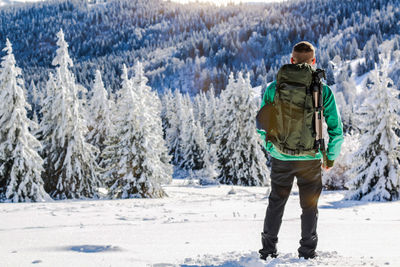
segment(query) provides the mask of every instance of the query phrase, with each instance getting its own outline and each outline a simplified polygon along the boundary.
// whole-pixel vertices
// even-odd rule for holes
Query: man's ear
[[[312,63],[313,65],[316,64],[316,60],[315,56],[312,60]]]
[[[294,58],[292,56],[290,59],[291,64],[296,64],[294,62]]]

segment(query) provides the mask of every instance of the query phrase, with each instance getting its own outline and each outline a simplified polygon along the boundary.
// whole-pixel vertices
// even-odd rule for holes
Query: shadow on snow
[[[76,246],[70,246],[65,248],[65,250],[78,252],[83,253],[91,253],[110,252],[114,252],[121,251],[123,250],[118,247],[109,245],[80,245]]]

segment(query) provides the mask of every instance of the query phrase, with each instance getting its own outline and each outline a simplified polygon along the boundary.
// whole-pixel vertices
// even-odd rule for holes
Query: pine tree
[[[30,119],[34,121],[37,125],[39,123],[38,118],[38,112],[40,108],[40,94],[33,80],[32,80],[30,84],[29,89],[28,91],[31,96],[31,117]]]
[[[53,113],[52,109],[55,96],[56,81],[52,73],[50,71],[49,77],[46,83],[45,90],[45,96],[42,103],[40,111],[39,111],[42,116],[42,119],[39,125],[39,128],[35,134],[42,143],[42,148],[40,152],[42,158],[47,158],[47,153],[50,149],[51,145],[51,141],[45,142],[45,138],[52,135],[56,125],[55,121],[53,121]]]
[[[216,144],[216,137],[220,135],[220,130],[217,123],[218,117],[218,109],[217,111],[218,103],[219,98],[215,96],[214,88],[212,86],[208,91],[208,98],[205,111],[205,123],[204,130],[206,138],[208,144]]]
[[[399,92],[394,89],[392,80],[387,76],[388,60],[385,61],[380,70],[375,69],[371,71],[370,78],[372,82],[372,88],[369,89],[368,96],[360,109],[360,127],[363,131],[360,143],[360,148],[355,154],[355,166],[350,172],[355,176],[347,185],[351,190],[347,197],[350,199],[380,201],[385,200],[389,201],[398,199],[400,191],[400,169],[398,161],[400,157],[399,144],[400,138],[395,134],[395,129],[400,127],[399,123],[400,119],[399,113],[400,101],[397,97]]]
[[[201,126],[199,121],[195,121],[192,109],[187,109],[185,115],[182,119],[182,123],[181,136],[182,143],[180,144],[181,148],[180,149],[182,153],[182,159],[179,163],[180,167],[187,170],[198,170],[203,168],[204,164],[204,159],[205,151],[207,147],[206,139],[204,135],[204,130]]]
[[[350,55],[351,60],[352,59],[354,59],[358,57],[360,52],[359,51],[359,47],[357,41],[355,37],[353,37],[352,40],[352,47]]]
[[[97,187],[101,184],[99,178],[99,170],[96,160],[96,155],[98,151],[95,147],[86,142],[84,137],[87,132],[87,127],[85,122],[81,113],[82,109],[78,95],[78,87],[75,81],[75,77],[70,70],[73,64],[71,59],[68,54],[68,45],[65,41],[63,32],[61,29],[57,35],[58,39],[57,43],[58,47],[55,58],[52,63],[56,68],[56,73],[54,78],[50,74],[46,89],[47,94],[43,104],[42,111],[43,116],[38,134],[43,144],[43,155],[45,158],[43,178],[46,190],[54,199],[77,198],[90,198],[97,197]]]
[[[194,101],[193,108],[193,112],[195,120],[200,122],[200,124],[204,129],[205,125],[205,120],[206,120],[205,116],[207,104],[207,100],[206,95],[204,92],[205,91],[201,91],[195,96]]]
[[[93,95],[88,104],[90,112],[90,121],[88,124],[89,132],[87,136],[87,139],[89,143],[95,146],[99,149],[100,153],[104,150],[105,144],[104,145],[105,140],[108,136],[112,135],[112,131],[113,127],[111,115],[112,101],[109,99],[107,91],[105,90],[100,71],[97,69],[93,87],[92,91]],[[101,156],[96,159],[99,164],[101,161]]]
[[[171,128],[171,123],[170,121],[171,113],[173,113],[172,109],[174,109],[174,105],[173,100],[174,102],[174,97],[172,91],[168,88],[167,88],[162,96],[161,100],[162,104],[161,112],[161,116],[163,128],[163,136],[166,140],[167,130]]]
[[[219,128],[218,119],[218,114],[219,114],[217,109],[218,105],[218,99],[215,95],[214,91],[214,87],[211,85],[210,89],[207,92],[207,98],[204,117],[205,123],[205,127],[204,131],[207,145],[207,147],[204,153],[203,160],[204,164],[199,181],[201,185],[215,184],[219,184],[217,179],[220,173],[218,160],[217,153],[217,139],[221,132]]]
[[[270,175],[266,165],[266,159],[262,150],[261,140],[256,130],[255,119],[258,107],[252,96],[251,86],[248,78],[245,79],[240,72],[236,81],[231,73],[228,86],[221,94],[219,117],[219,126],[221,131],[217,141],[218,152],[217,153],[221,172],[218,178],[219,182],[225,184],[246,185],[251,186],[268,185],[266,178]]]
[[[167,110],[167,117],[171,126],[166,130],[166,140],[168,147],[169,155],[173,156],[172,157],[172,163],[177,166],[181,163],[182,157],[183,152],[181,151],[182,145],[182,135],[181,133],[183,125],[182,118],[184,118],[186,110],[182,94],[177,90],[175,90],[175,96],[174,94],[173,104]]]
[[[132,80],[128,78],[128,71],[125,65],[123,66],[122,81],[122,87],[119,92],[117,104],[119,110],[115,119],[116,127],[115,135],[108,139],[107,143],[108,145],[103,152],[103,156],[108,167],[106,174],[106,180],[109,187],[109,197],[114,198],[157,197],[162,197],[166,195],[161,187],[161,183],[165,183],[171,181],[172,168],[167,161],[168,159],[166,146],[162,139],[162,127],[160,114],[161,106],[160,101],[155,99],[158,98],[146,84],[147,80],[143,73],[142,64],[138,64],[135,69],[135,76]]]
[[[23,80],[20,78],[21,74],[21,69],[16,66],[16,62],[12,50],[12,46],[7,38],[6,47],[2,50],[7,53],[3,58],[0,71],[0,98],[2,101],[0,108],[0,200],[9,202],[40,201],[50,200],[50,198],[43,188],[43,181],[41,176],[43,161],[37,152],[40,147],[40,142],[29,132],[28,128],[35,123],[28,119],[26,109],[30,107],[26,102],[23,87]]]
[[[154,173],[154,180],[160,183],[170,183],[172,180],[172,165],[170,164],[171,158],[168,154],[168,149],[165,141],[163,138],[163,133],[161,115],[162,106],[160,98],[157,92],[147,85],[148,79],[144,74],[144,69],[142,63],[138,62],[135,67],[135,75],[133,79],[133,85],[141,101],[143,113],[147,116],[148,120],[146,120],[148,127],[143,127],[144,134],[151,145],[148,152],[152,157],[148,158],[154,161],[154,170],[149,171]]]
[[[379,61],[379,57],[378,44],[377,38],[375,34],[374,33],[364,46],[363,53],[365,60],[367,71],[372,70]]]
[[[332,85],[336,82],[335,81],[333,70],[333,65],[330,61],[328,64],[328,66],[326,70],[327,85]]]
[[[199,180],[200,185],[220,184],[217,180],[219,173],[218,160],[216,152],[216,145],[210,144],[209,144],[204,154],[203,161],[204,163]]]

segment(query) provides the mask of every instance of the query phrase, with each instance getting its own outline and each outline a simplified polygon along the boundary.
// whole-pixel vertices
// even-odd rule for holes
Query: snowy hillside
[[[258,250],[261,246],[260,234],[268,201],[265,187],[233,187],[234,194],[230,194],[232,186],[212,186],[208,187],[188,186],[186,180],[174,180],[173,184],[166,186],[165,190],[169,197],[162,199],[139,199],[104,201],[62,201],[51,203],[39,203],[1,204],[0,209],[0,248],[1,267],[30,266],[35,263],[39,266],[193,266],[358,266],[400,266],[400,257],[398,250],[400,211],[400,202],[388,203],[377,203],[353,201],[342,201],[343,192],[324,192],[319,202],[319,259],[307,261],[298,259],[296,252],[300,235],[300,215],[299,198],[296,188],[290,196],[285,213],[278,246],[279,257],[266,263],[258,259]]]
[[[0,23],[0,47],[4,47],[7,37],[13,45],[17,62],[23,72],[26,87],[33,81],[40,90],[44,87],[52,68],[51,61],[56,49],[56,34],[62,27],[74,62],[72,70],[81,85],[89,89],[98,65],[106,88],[118,91],[121,81],[120,77],[122,64],[132,67],[138,59],[142,62],[151,87],[160,92],[177,89],[194,95],[200,91],[206,91],[212,83],[217,94],[226,87],[230,73],[249,72],[252,86],[264,86],[273,80],[280,65],[289,61],[289,55],[293,45],[302,40],[308,40],[317,47],[317,64],[324,69],[329,69],[329,62],[338,55],[343,61],[359,58],[367,60],[362,69],[367,72],[373,68],[373,63],[378,63],[371,50],[386,40],[396,38],[399,31],[399,1],[392,0],[372,1],[342,1],[338,0],[284,1],[277,3],[256,3],[244,5],[230,5],[218,7],[197,2],[182,5],[172,1],[154,0],[132,1],[128,0],[108,1],[55,0],[38,4],[24,5],[20,8],[1,8],[0,20],[14,23]],[[329,85],[336,83],[330,76]],[[12,0],[0,0],[7,4]]]

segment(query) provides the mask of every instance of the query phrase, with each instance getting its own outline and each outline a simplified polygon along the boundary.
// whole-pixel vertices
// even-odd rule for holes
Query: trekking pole
[[[321,69],[317,69],[314,74],[313,81],[313,95],[315,111],[315,120],[316,142],[316,150],[322,151],[323,159],[323,166],[327,166],[327,158],[324,139],[323,138],[322,121],[323,99],[323,91],[322,93],[323,88],[321,80],[322,78],[326,78],[325,71]]]

